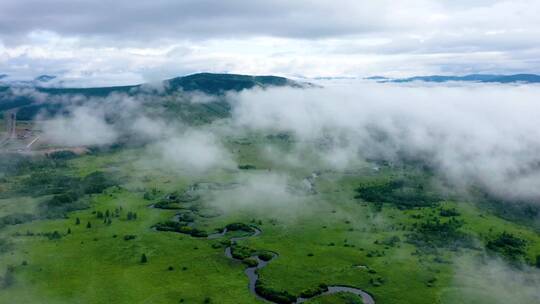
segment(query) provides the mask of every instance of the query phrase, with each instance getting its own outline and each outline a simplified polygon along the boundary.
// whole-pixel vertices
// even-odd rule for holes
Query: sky
[[[282,0],[262,1],[240,0],[163,0],[143,1],[121,0],[1,0],[0,5],[0,74],[6,74],[15,79],[29,79],[42,74],[57,75],[63,79],[83,85],[116,85],[154,81],[202,71],[253,74],[269,74],[293,77],[361,77],[379,75],[394,77],[435,74],[456,75],[475,73],[540,73],[540,0],[442,0],[370,1],[348,0]]]

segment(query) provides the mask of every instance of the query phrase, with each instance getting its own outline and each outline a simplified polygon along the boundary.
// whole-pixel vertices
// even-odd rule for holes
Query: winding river
[[[362,298],[364,304],[376,304],[372,296],[366,292],[360,289],[348,286],[334,285],[330,285],[327,290],[322,293],[309,298],[298,297],[294,303],[303,303],[313,298],[325,295],[335,294],[341,292],[346,292],[354,294]],[[265,267],[274,259],[278,256],[275,252],[273,258],[268,261],[263,261],[256,255],[250,256],[258,262],[257,266],[249,267],[244,271],[249,280],[248,287],[251,293],[261,300],[270,303],[277,303],[265,298],[257,292],[255,287],[258,279],[259,279],[258,270]],[[240,237],[231,238],[231,245],[225,248],[225,256],[230,259],[241,262],[243,260],[234,258],[231,253],[232,245],[238,241],[243,239],[257,236],[262,233],[259,229],[253,227],[254,231],[251,235]],[[210,239],[215,239],[223,236],[228,232],[225,228],[222,232],[211,234],[207,237]]]
[[[273,257],[267,261],[261,260],[256,254],[250,257],[258,262],[256,266],[246,268],[244,272],[248,278],[249,282],[248,287],[250,292],[262,301],[269,303],[278,303],[266,298],[257,292],[256,288],[256,284],[259,278],[258,271],[259,270],[265,267],[273,260],[278,257],[277,253],[273,252]],[[354,287],[338,285],[329,285],[325,291],[321,293],[308,298],[297,297],[294,303],[303,303],[313,298],[325,295],[336,294],[334,293],[345,292],[357,295],[362,299],[364,304],[375,304],[373,297],[365,291]],[[253,233],[249,235],[238,237],[234,237],[230,239],[230,245],[226,247],[224,253],[227,258],[242,263],[242,260],[232,256],[232,245],[243,239],[255,237],[263,233],[259,228],[251,227],[253,229]],[[215,239],[223,237],[227,234],[228,230],[225,228],[220,232],[214,233],[207,236],[208,239]],[[191,192],[195,192],[200,185],[207,186],[201,183],[196,185],[188,190]],[[178,214],[172,219],[175,221],[180,221],[180,215]],[[314,174],[309,181],[311,185],[314,179],[318,176]],[[194,222],[189,222],[187,226],[193,226]],[[154,203],[149,207],[155,208]]]

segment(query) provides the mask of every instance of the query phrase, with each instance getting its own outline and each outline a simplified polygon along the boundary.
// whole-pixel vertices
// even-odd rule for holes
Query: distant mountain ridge
[[[54,81],[58,79],[57,76],[49,75],[40,75],[30,80],[13,79],[7,74],[0,74],[0,86],[3,87],[7,86],[12,87],[40,87],[44,86],[51,87],[60,87],[63,83],[63,81]]]
[[[34,79],[34,81],[41,82],[48,82],[52,80],[57,78],[57,76],[49,75],[40,75]]]
[[[23,119],[30,119],[36,116],[39,112],[58,113],[66,110],[66,104],[56,102],[56,100],[70,100],[69,96],[98,97],[106,97],[112,94],[119,94],[133,95],[143,94],[165,99],[169,97],[176,98],[176,93],[187,92],[201,92],[215,97],[216,102],[211,105],[197,106],[204,108],[204,115],[208,115],[208,110],[225,116],[229,110],[229,105],[222,97],[228,92],[256,88],[280,87],[307,88],[315,85],[305,82],[298,82],[284,77],[274,76],[258,76],[231,74],[198,73],[190,75],[168,79],[156,84],[144,84],[124,86],[85,88],[72,88],[37,86],[31,86],[36,92],[45,93],[46,99],[41,101],[42,97],[24,90],[23,94],[14,92],[13,88],[19,88],[0,81],[0,112],[11,109],[18,108],[17,116]],[[47,81],[56,79],[52,76],[42,75],[41,79]],[[193,110],[196,106],[186,106],[188,112]],[[218,111],[215,106],[219,105]]]
[[[471,75],[457,76],[445,76],[441,75],[419,76],[404,78],[393,79],[376,77],[375,80],[379,80],[383,82],[394,82],[398,83],[418,81],[429,82],[436,82],[438,83],[454,81],[459,82],[461,81],[466,82],[498,83],[540,83],[540,75],[532,74],[518,74],[508,75],[486,74],[469,74]],[[375,79],[372,76],[371,79]]]

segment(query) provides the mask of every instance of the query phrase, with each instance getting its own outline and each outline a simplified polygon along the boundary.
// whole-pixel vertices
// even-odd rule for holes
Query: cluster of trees
[[[155,229],[159,231],[163,231],[176,232],[190,235],[194,237],[207,237],[208,235],[206,232],[192,227],[188,226],[183,223],[172,221],[165,221],[167,222],[162,222],[155,225]]]
[[[252,232],[255,230],[250,226],[244,223],[239,222],[237,223],[233,223],[226,225],[225,229],[226,228],[229,231],[237,231]]]
[[[172,193],[167,196],[156,203],[154,205],[155,208],[166,209],[181,209],[183,208],[182,204],[192,202],[200,198],[198,195],[190,193],[189,191],[186,191],[181,194],[176,193]]]
[[[274,256],[275,255],[270,252],[261,252],[258,254],[258,258],[262,260],[262,261],[266,261],[266,262],[271,260]]]
[[[159,195],[159,191],[155,188],[153,188],[150,190],[145,192],[143,196],[144,199],[147,200],[151,200],[155,199]]]
[[[14,214],[9,214],[0,218],[0,229],[1,229],[6,226],[11,225],[15,225],[24,223],[32,220],[36,217],[34,215],[26,213],[12,213]]]
[[[138,213],[134,212],[129,211],[127,214],[126,219],[129,221],[138,219],[137,218],[137,214]]]
[[[493,239],[487,242],[486,248],[492,252],[498,253],[508,260],[515,262],[523,260],[526,254],[525,250],[527,245],[526,241],[510,233],[503,232]]]
[[[243,258],[242,262],[249,267],[256,267],[258,265],[258,261],[257,259],[252,257],[249,257],[244,259]]]
[[[63,151],[57,151],[50,153],[47,155],[50,159],[57,160],[68,160],[77,157],[77,154],[71,151],[65,150]]]
[[[178,221],[182,222],[191,223],[195,221],[195,217],[192,213],[188,212],[181,212],[176,215]]]
[[[454,208],[444,209],[446,208],[441,208],[439,212],[439,215],[443,217],[455,217],[460,215],[460,213]]]
[[[324,292],[328,291],[328,287],[326,284],[322,283],[317,286],[318,287],[313,288],[309,288],[304,290],[300,293],[300,296],[304,298],[310,298],[321,294]]]
[[[67,165],[64,159],[56,159],[40,156],[29,156],[17,154],[8,155],[4,154],[0,159],[0,178],[3,178],[11,176],[17,176],[39,171],[47,171],[51,172],[56,169],[65,168]]]
[[[454,249],[461,247],[472,247],[472,241],[471,237],[460,230],[464,222],[453,217],[446,221],[442,221],[437,217],[435,218],[431,218],[419,224],[415,223],[413,226],[415,228],[413,232],[407,236],[407,241],[422,249],[435,249],[440,247]]]
[[[101,172],[94,172],[82,178],[63,176],[53,181],[48,185],[53,185],[62,180],[67,187],[60,190],[57,188],[61,193],[55,195],[50,199],[40,205],[40,211],[47,217],[62,217],[68,212],[76,210],[84,209],[88,207],[87,203],[81,201],[80,198],[87,194],[91,194],[102,193],[107,188],[118,184],[113,179]]]
[[[416,179],[413,178],[409,179],[397,179],[373,183],[362,185],[354,190],[358,193],[355,196],[356,199],[360,199],[374,204],[380,210],[383,203],[391,204],[400,209],[408,209],[418,207],[432,206],[442,199],[437,194],[429,190],[426,185],[426,181],[420,178]]]
[[[286,304],[295,303],[297,297],[286,291],[281,291],[275,290],[266,286],[263,280],[259,279],[255,285],[255,289],[257,293],[262,297],[270,301],[281,304]]]
[[[540,218],[540,201],[528,201],[516,199],[505,199],[493,196],[483,191],[478,199],[481,205],[492,211],[500,217],[511,221],[530,226],[540,231],[540,221],[537,220]]]
[[[242,260],[250,257],[254,255],[256,251],[257,250],[255,250],[249,247],[235,244],[231,247],[231,254],[233,258]]]

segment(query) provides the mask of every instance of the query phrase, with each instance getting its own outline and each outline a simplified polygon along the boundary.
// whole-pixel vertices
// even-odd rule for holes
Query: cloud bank
[[[147,144],[148,154],[175,169],[202,172],[218,168],[231,169],[236,167],[234,154],[223,145],[227,136],[242,137],[251,131],[266,134],[291,133],[294,139],[288,150],[269,145],[263,148],[260,155],[275,164],[283,163],[284,167],[299,168],[304,171],[326,169],[347,170],[367,159],[383,159],[395,162],[406,160],[421,160],[452,185],[462,189],[479,187],[500,198],[540,202],[540,191],[536,185],[540,184],[540,130],[537,126],[537,115],[540,111],[540,86],[524,85],[450,84],[445,85],[395,84],[382,84],[363,82],[353,82],[345,84],[331,84],[325,88],[299,89],[281,88],[248,90],[226,96],[232,105],[232,118],[203,127],[190,126],[174,117],[165,118],[154,100],[146,95],[130,96],[114,95],[102,100],[92,100],[90,105],[75,107],[68,116],[60,116],[44,122],[44,137],[56,144],[71,146],[109,144],[116,141],[137,140]]]
[[[540,192],[535,185],[540,184],[540,131],[537,126],[536,114],[540,111],[538,100],[540,86],[480,85],[459,85],[439,86],[380,84],[361,83],[310,90],[279,89],[246,91],[230,97],[234,102],[233,122],[239,127],[255,130],[291,132],[304,143],[315,143],[328,159],[335,159],[342,169],[345,162],[363,157],[396,160],[404,157],[424,160],[435,168],[440,174],[459,186],[480,185],[495,193],[506,197],[539,200]]]

